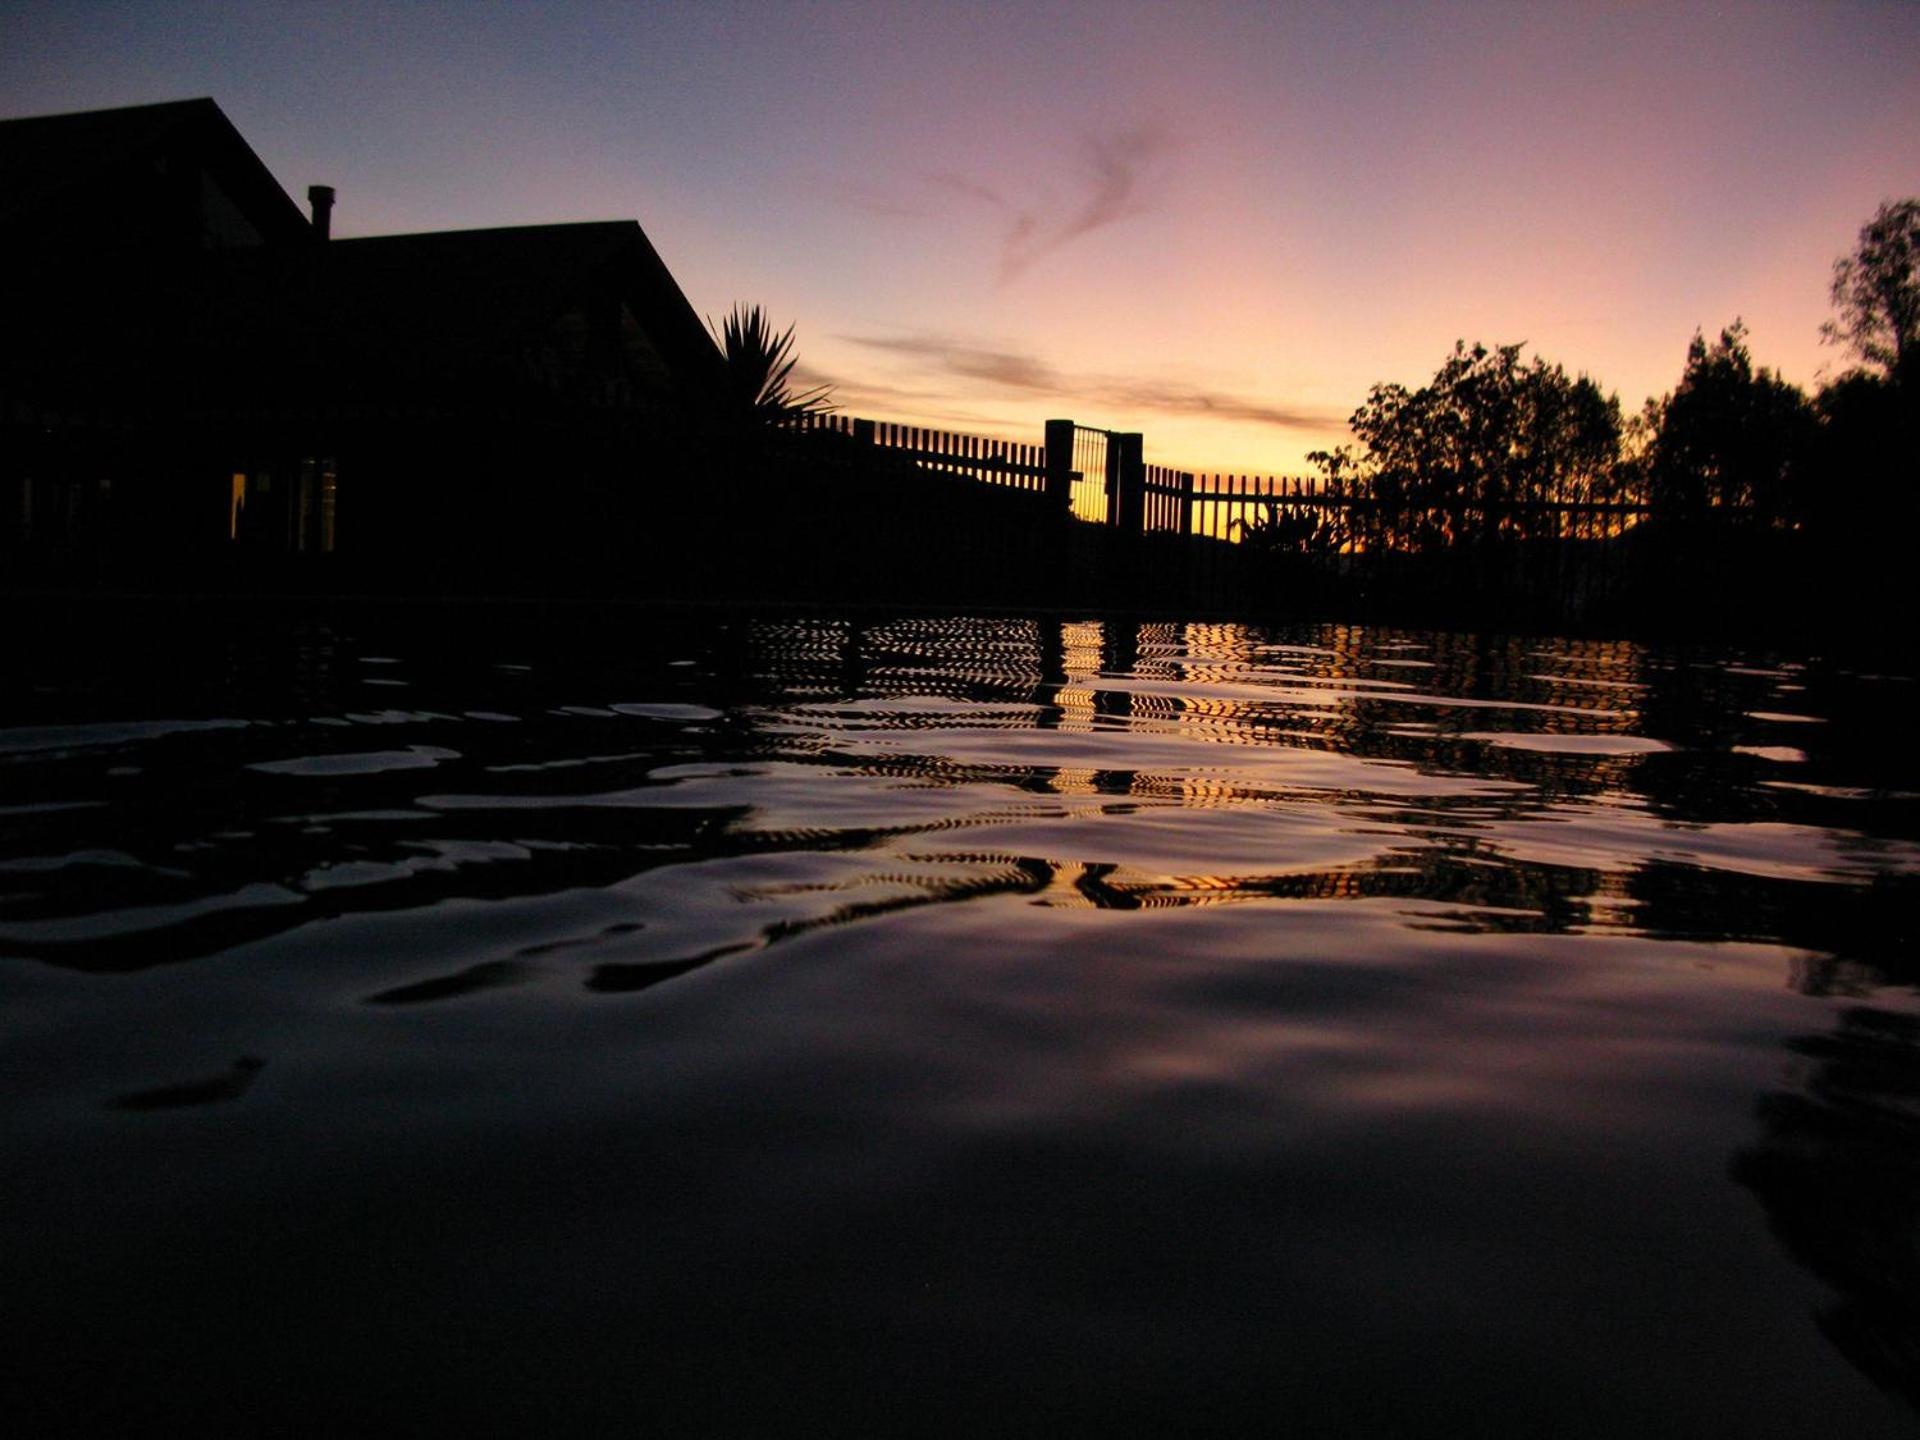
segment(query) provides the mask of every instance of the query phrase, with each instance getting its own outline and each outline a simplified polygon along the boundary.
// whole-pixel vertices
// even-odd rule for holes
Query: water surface
[[[1370,630],[1009,619],[665,618],[643,612],[498,608],[304,614],[196,610],[43,628],[0,691],[0,1042],[5,1046],[4,1402],[44,1428],[272,1432],[287,1426],[530,1432],[1135,1429],[1352,1433],[1910,1434],[1920,1383],[1920,974],[1910,918],[1920,894],[1913,679],[1824,657]]]

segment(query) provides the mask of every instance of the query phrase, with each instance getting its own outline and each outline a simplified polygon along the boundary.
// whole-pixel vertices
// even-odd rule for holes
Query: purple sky
[[[372,5],[10,4],[0,11],[0,113],[27,114],[212,95],[294,195],[316,180],[339,186],[339,234],[637,216],[703,314],[755,300],[797,326],[802,358],[854,413],[1034,439],[1048,414],[1146,432],[1149,459],[1200,468],[1298,471],[1304,451],[1344,438],[1344,420],[1375,380],[1424,381],[1457,339],[1519,342],[1618,391],[1628,409],[1674,384],[1691,334],[1745,317],[1756,357],[1806,385],[1845,359],[1818,341],[1830,266],[1881,200],[1920,193],[1920,4],[1724,4],[1170,5]]]

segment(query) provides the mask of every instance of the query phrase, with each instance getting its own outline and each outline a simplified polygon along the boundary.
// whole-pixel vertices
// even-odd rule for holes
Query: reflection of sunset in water
[[[1118,1431],[1216,1413],[1242,1433],[1282,1412],[1318,1433],[1405,1431],[1415,1393],[1507,1433],[1639,1427],[1646,1375],[1675,1431],[1769,1435],[1806,1405],[1854,1435],[1902,1434],[1915,1292],[1884,1205],[1909,1189],[1905,1131],[1881,1113],[1905,1087],[1916,972],[1905,936],[1920,870],[1907,679],[1822,661],[1608,643],[1370,629],[1022,618],[644,617],[609,644],[509,605],[457,642],[431,611],[99,636],[24,656],[20,706],[0,733],[0,952],[22,1174],[5,1345],[48,1392],[105,1421],[217,1392],[245,1415],[274,1415],[292,1383],[310,1412],[342,1423],[404,1367],[437,1412],[594,1430],[604,1396],[740,1430],[841,1418],[848,1393],[941,1408],[978,1430],[1008,1393],[1031,1413]],[[507,1351],[585,1381],[531,1398],[490,1388]],[[337,1380],[319,1396],[275,1370],[292,1345]],[[97,1393],[79,1371],[104,1353],[125,1386]],[[480,1337],[436,1324],[446,1303],[488,1322]],[[542,1298],[533,1311],[499,1302],[504,1277]]]

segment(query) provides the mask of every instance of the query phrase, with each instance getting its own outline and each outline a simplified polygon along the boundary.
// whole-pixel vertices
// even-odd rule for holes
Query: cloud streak
[[[1071,399],[1105,410],[1121,421],[1142,411],[1256,423],[1286,429],[1321,430],[1343,426],[1347,413],[1306,406],[1289,406],[1165,377],[1129,378],[1064,374],[1030,354],[935,334],[896,336],[844,336],[839,338],[872,351],[898,357],[925,372],[983,384],[1006,394]]]
[[[868,185],[842,184],[839,189],[844,202],[865,213],[888,218],[932,218],[956,205],[990,212],[1000,229],[997,268],[998,283],[1007,284],[1050,255],[1088,235],[1152,210],[1154,190],[1162,175],[1164,160],[1177,146],[1167,126],[1153,120],[1085,138],[1077,152],[1069,198],[1015,199],[1004,189],[957,170],[929,171],[920,176],[918,194],[887,193]]]
[[[1163,127],[1145,124],[1089,140],[1086,145],[1092,189],[1080,205],[1053,234],[1046,248],[1055,248],[1077,238],[1150,209],[1141,192],[1153,179],[1157,163],[1172,147],[1172,139]]]
[[[934,422],[991,433],[1005,422],[1003,417],[956,405],[952,386],[929,388],[922,386],[897,384],[866,378],[857,379],[802,364],[795,367],[794,380],[808,387],[828,386],[832,405],[843,412],[863,415],[911,413],[917,423]]]
[[[1159,162],[1173,147],[1172,136],[1161,124],[1140,124],[1083,142],[1081,180],[1084,193],[1064,214],[1052,216],[1037,210],[1017,211],[1002,240],[999,275],[1002,285],[1017,278],[1037,262],[1081,238],[1151,209],[1147,194],[1158,177]]]

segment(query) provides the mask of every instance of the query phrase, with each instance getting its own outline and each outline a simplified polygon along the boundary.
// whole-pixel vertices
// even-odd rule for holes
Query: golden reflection
[[[1084,680],[1100,672],[1106,627],[1101,621],[1065,622],[1060,627],[1060,641],[1065,672],[1071,680]]]
[[[1448,929],[1660,931],[1691,926],[1688,895],[1703,867],[1717,875],[1776,862],[1784,846],[1818,874],[1852,862],[1823,848],[1801,854],[1810,827],[1772,824],[1778,808],[1801,802],[1751,782],[1751,762],[1723,779],[1742,782],[1741,807],[1698,833],[1673,831],[1668,816],[1699,811],[1699,789],[1724,777],[1679,757],[1700,747],[1689,727],[1700,687],[1727,689],[1725,665],[1706,672],[1630,641],[1502,637],[1321,624],[1277,632],[1233,622],[1184,624],[917,617],[865,625],[777,622],[760,636],[754,671],[781,684],[792,707],[779,712],[778,746],[859,774],[942,787],[998,783],[1065,798],[1075,816],[1121,804],[1167,807],[1142,833],[1179,829],[1178,810],[1242,810],[1276,817],[1273,873],[1164,877],[1070,863],[1037,838],[1044,862],[1073,872],[1049,883],[1060,903],[1145,907],[1248,899],[1414,897],[1435,903],[1430,923]],[[1285,829],[1313,808],[1348,835],[1386,837],[1375,859],[1310,877],[1287,872]],[[1038,837],[1038,820],[1004,811],[926,825],[1012,824]],[[1107,831],[1089,827],[1066,840],[1067,854],[1098,854]],[[1611,741],[1671,737],[1682,749],[1632,755]],[[1742,696],[1729,714],[1761,714],[1762,699]],[[1743,757],[1729,734],[1707,741],[1725,755]],[[1012,731],[1004,748],[987,731]]]
[[[1059,767],[1052,770],[1047,778],[1047,788],[1059,795],[1093,795],[1102,793],[1098,781],[1103,771],[1088,767]]]
[[[1069,733],[1083,733],[1092,730],[1097,712],[1097,693],[1093,689],[1071,686],[1061,686],[1053,692],[1052,699],[1059,712],[1058,728]]]
[[[1047,886],[1034,897],[1036,903],[1052,908],[1075,909],[1089,909],[1098,908],[1085,889],[1089,867],[1083,864],[1057,867]]]

